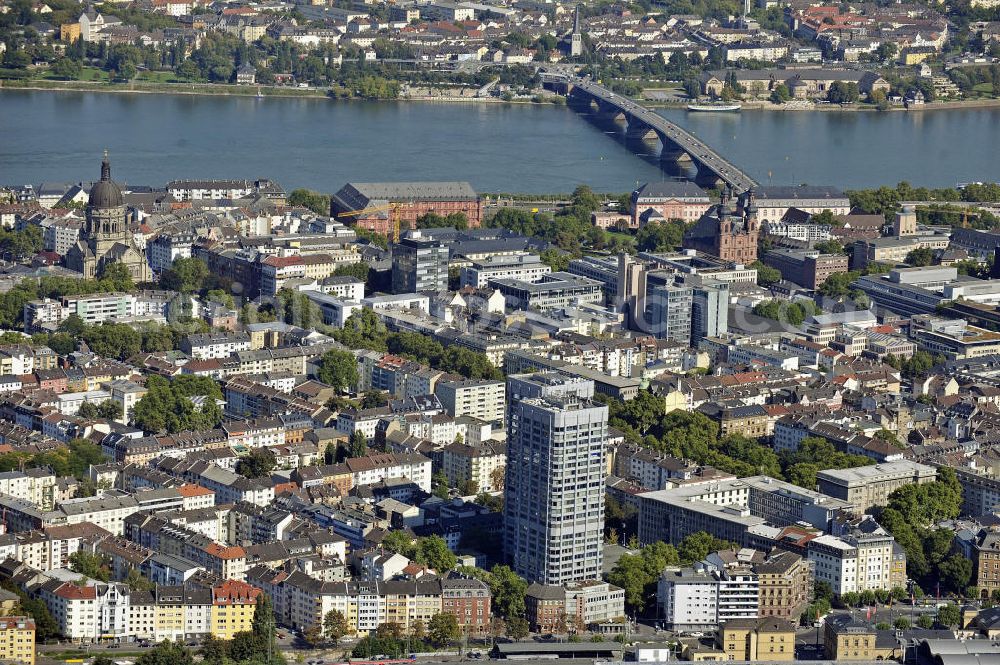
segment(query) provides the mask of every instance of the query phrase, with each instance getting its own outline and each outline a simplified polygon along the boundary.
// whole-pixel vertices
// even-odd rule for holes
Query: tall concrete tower
[[[626,324],[630,329],[638,330],[645,310],[645,300],[647,289],[647,268],[644,263],[623,252],[618,256],[618,265],[617,288],[618,300],[615,304],[619,311],[625,312],[626,317]]]
[[[510,404],[504,512],[505,554],[516,572],[532,582],[553,585],[600,578],[602,569],[602,548],[605,505],[604,481],[606,472],[604,461],[608,422],[608,407],[574,395],[554,396],[522,399]]]
[[[570,57],[577,57],[583,54],[583,48],[582,35],[580,29],[580,6],[576,5],[574,12],[574,25],[570,40]]]

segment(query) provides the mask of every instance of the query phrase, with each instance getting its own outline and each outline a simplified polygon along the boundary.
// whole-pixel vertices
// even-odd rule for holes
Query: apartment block
[[[759,609],[759,585],[757,577],[748,566],[742,565],[717,569],[698,564],[693,568],[667,568],[658,580],[657,593],[658,615],[669,628],[678,631],[713,630],[731,620],[757,618]]]
[[[469,379],[454,381],[438,381],[435,388],[435,393],[450,415],[454,417],[469,416],[488,422],[499,422],[503,420],[505,407],[505,382],[501,380],[482,380]]]
[[[598,578],[601,573],[604,508],[605,451],[608,411],[606,406],[572,397],[524,399],[511,404],[508,440],[508,459],[505,489],[504,519],[506,552],[517,572],[529,580],[545,584],[557,584]]]
[[[625,616],[624,603],[624,590],[620,588],[603,581],[591,581],[558,586],[543,585],[536,583],[529,585],[525,595],[526,611],[525,617],[534,632],[556,632],[561,622],[565,621],[569,629],[574,632],[581,632],[602,623],[619,619]]]
[[[852,503],[858,513],[867,512],[870,508],[887,505],[889,496],[894,490],[907,485],[917,485],[932,482],[937,478],[936,468],[906,460],[848,469],[828,469],[817,473],[818,488],[821,493]]]
[[[0,661],[20,663],[26,665],[35,665],[35,624],[33,618],[22,616],[0,617]]]

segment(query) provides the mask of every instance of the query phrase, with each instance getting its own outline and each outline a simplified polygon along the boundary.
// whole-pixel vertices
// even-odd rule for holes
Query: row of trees
[[[755,315],[796,326],[801,326],[807,317],[814,315],[819,311],[815,303],[809,300],[797,300],[793,302],[773,299],[760,302],[752,310]]]
[[[597,194],[588,186],[582,185],[575,189],[570,198],[570,204],[561,208],[553,215],[541,212],[534,213],[518,208],[503,208],[485,222],[486,226],[494,228],[506,228],[522,235],[544,239],[573,256],[581,256],[584,247],[607,251],[634,251],[634,243],[620,235],[608,233],[592,224],[590,215],[601,207],[603,197]],[[619,209],[628,210],[628,195],[617,197]]]
[[[887,364],[901,371],[902,375],[907,378],[913,379],[925,377],[930,371],[934,367],[946,362],[946,357],[942,355],[933,355],[925,351],[921,350],[914,353],[911,357],[904,359],[900,359],[891,354],[888,355],[882,360]]]
[[[90,465],[104,463],[106,459],[100,446],[85,439],[74,438],[66,445],[43,452],[32,454],[21,452],[0,453],[0,472],[28,469],[49,467],[57,476],[71,476],[81,480],[87,479]]]
[[[960,190],[955,188],[936,188],[914,187],[904,181],[893,187],[884,186],[874,189],[847,191],[852,209],[857,209],[869,214],[883,214],[887,221],[891,221],[898,210],[902,201],[936,201],[945,204],[952,202],[1000,202],[1000,185],[995,183],[967,185]],[[995,217],[989,216],[977,223],[995,224]],[[918,209],[918,216],[928,214],[922,209]],[[978,218],[969,221],[976,227]]]
[[[502,379],[502,372],[483,354],[455,345],[445,347],[439,342],[427,336],[414,333],[390,333],[372,310],[362,309],[352,314],[345,323],[343,329],[331,331],[332,336],[347,347],[354,349],[369,349],[377,351],[387,351],[414,359],[442,371],[455,373],[474,379]],[[348,387],[357,383],[356,361],[351,353],[338,352],[324,355],[320,371],[321,378],[339,388]]]
[[[623,431],[627,439],[636,444],[681,458],[716,467],[739,476],[762,474],[784,479],[810,489],[816,488],[816,471],[828,468],[848,468],[873,464],[872,460],[866,457],[847,454],[837,450],[828,440],[812,437],[804,439],[796,451],[778,454],[773,449],[745,436],[734,434],[719,438],[719,425],[701,412],[672,411],[666,414],[664,400],[643,389],[635,399],[625,402],[600,396],[609,406],[609,424]]]
[[[365,658],[370,659],[377,655],[383,654],[390,657],[406,656],[408,652],[425,652],[437,647],[447,647],[462,637],[462,633],[455,614],[439,613],[431,617],[426,626],[420,621],[415,621],[407,634],[399,623],[391,622],[378,626],[373,635],[367,635],[354,646],[351,655],[356,658]],[[333,609],[326,619],[332,619],[332,626],[340,626],[339,611]],[[335,628],[334,635],[340,628]]]

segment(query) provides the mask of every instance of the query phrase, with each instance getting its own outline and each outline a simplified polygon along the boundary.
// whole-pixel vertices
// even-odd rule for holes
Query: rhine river
[[[655,163],[628,150],[622,142],[565,107],[549,105],[402,102],[338,102],[322,99],[227,97],[2,90],[0,94],[0,184],[89,181],[97,177],[101,150],[111,151],[114,177],[127,183],[162,186],[167,180],[185,178],[272,178],[287,188],[306,187],[330,193],[348,181],[417,180],[468,180],[480,192],[568,192],[581,183],[602,191],[621,192],[633,189],[637,183],[668,178]],[[764,184],[829,184],[851,189],[907,180],[914,185],[949,186],[968,181],[1000,181],[1000,108],[882,113],[745,111],[738,114],[694,114],[672,109],[660,112],[700,137]]]

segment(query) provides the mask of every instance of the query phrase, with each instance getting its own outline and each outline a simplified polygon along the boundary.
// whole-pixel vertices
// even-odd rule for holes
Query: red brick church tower
[[[722,191],[719,203],[708,210],[685,234],[683,248],[692,249],[716,256],[723,260],[743,264],[753,263],[757,258],[759,227],[754,191],[750,189],[739,196],[735,210],[732,205],[733,193],[729,187]]]

